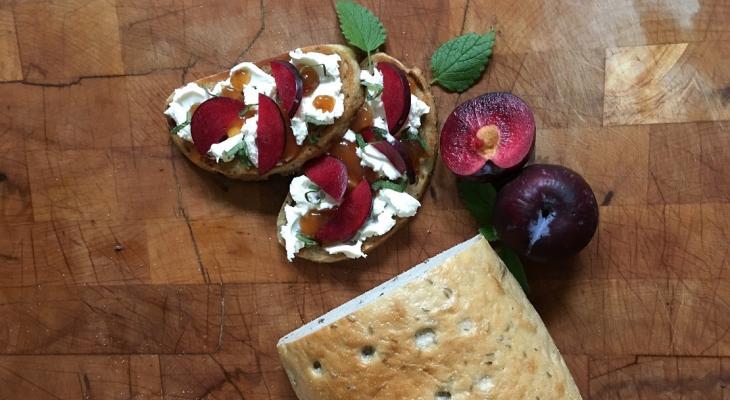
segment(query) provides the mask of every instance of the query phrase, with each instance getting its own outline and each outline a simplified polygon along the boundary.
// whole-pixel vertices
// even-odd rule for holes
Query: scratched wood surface
[[[331,3],[315,1],[143,0],[0,1],[0,322],[0,399],[188,399],[294,399],[273,347],[279,336],[414,264],[472,235],[476,228],[455,197],[453,177],[439,165],[419,216],[365,261],[329,266],[287,262],[274,237],[275,215],[288,187],[286,178],[259,185],[234,182],[196,170],[170,145],[161,113],[163,98],[184,82],[222,70],[242,60],[254,60],[313,43],[342,42]],[[442,120],[459,101],[486,91],[511,90],[532,105],[538,125],[537,160],[564,164],[581,172],[592,185],[601,204],[600,229],[590,246],[574,260],[547,266],[528,265],[533,301],[562,351],[586,399],[730,399],[730,22],[730,2],[723,0],[580,0],[367,1],[389,30],[388,51],[410,64],[426,68],[431,52],[441,42],[461,32],[497,29],[495,55],[482,81],[461,97],[434,89]]]

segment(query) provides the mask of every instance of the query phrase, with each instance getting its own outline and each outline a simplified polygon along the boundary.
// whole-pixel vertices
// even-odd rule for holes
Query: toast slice
[[[393,57],[384,53],[378,53],[372,56],[372,61],[375,65],[380,62],[389,62],[396,65],[405,72],[411,88],[411,93],[426,103],[430,109],[428,113],[423,115],[419,132],[424,141],[428,151],[421,160],[418,170],[414,171],[417,178],[415,184],[409,184],[404,191],[419,200],[427,189],[438,155],[438,119],[434,100],[430,90],[430,86],[422,71],[417,68],[409,68]],[[349,259],[345,254],[330,254],[320,246],[304,247],[297,253],[297,257],[315,262],[328,263],[343,261]],[[407,218],[396,217],[396,225],[383,235],[367,238],[362,245],[362,252],[366,254],[370,252],[385,241],[407,222]],[[277,220],[277,236],[280,243],[285,245],[281,232],[281,227],[287,223],[285,211],[285,207],[293,201],[290,192],[281,208]]]
[[[332,143],[336,143],[345,133],[352,118],[364,101],[364,94],[360,87],[359,77],[360,69],[354,52],[346,46],[333,44],[323,44],[314,46],[302,47],[302,52],[314,52],[326,54],[338,54],[341,59],[339,65],[342,84],[342,92],[344,96],[344,112],[330,125],[323,125],[307,124],[309,134],[319,139],[315,142],[305,140],[296,156],[287,161],[281,161],[272,169],[265,174],[260,175],[255,167],[247,167],[243,161],[237,158],[227,162],[219,162],[198,152],[191,141],[184,140],[176,134],[171,132],[171,140],[191,162],[202,169],[236,179],[243,180],[264,180],[273,175],[288,175],[296,173],[307,160],[314,158],[326,152]],[[228,78],[229,70],[194,81],[208,91],[213,91],[216,84]],[[289,53],[284,54],[254,63],[266,73],[271,71],[269,63],[274,60],[289,60]],[[165,108],[172,102],[173,93],[166,99]],[[167,117],[170,128],[174,127],[175,123],[171,118]]]
[[[280,359],[299,400],[370,399],[482,399],[511,400],[515,399],[580,400],[581,396],[567,367],[544,324],[518,284],[486,240],[479,235],[432,258],[293,331],[279,340],[277,347]]]

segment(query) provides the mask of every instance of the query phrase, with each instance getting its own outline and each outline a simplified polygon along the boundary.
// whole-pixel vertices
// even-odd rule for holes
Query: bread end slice
[[[361,399],[506,399],[577,400],[581,397],[570,373],[543,323],[516,281],[490,246],[480,235],[446,251],[350,301],[283,337],[277,347],[284,368],[300,400]]]
[[[431,111],[423,116],[420,133],[426,143],[429,152],[421,161],[418,172],[416,170],[417,179],[416,183],[407,187],[406,192],[420,200],[427,188],[438,156],[438,117],[434,99],[430,90],[430,86],[423,73],[419,68],[408,68],[398,60],[385,53],[378,53],[372,56],[373,63],[382,62],[390,62],[396,65],[405,72],[414,89],[412,93],[427,104]],[[333,263],[348,260],[344,254],[329,254],[322,247],[306,247],[297,252],[297,257],[319,263]],[[409,218],[396,218],[396,225],[384,235],[369,238],[363,242],[362,251],[367,254],[384,242],[406,223]],[[284,208],[293,201],[289,194],[281,207],[277,220],[277,236],[280,243],[284,246],[284,241],[280,233],[280,228],[287,223]]]
[[[300,171],[301,167],[305,162],[322,154],[342,137],[348,128],[350,121],[364,101],[364,95],[359,83],[360,68],[353,50],[346,46],[334,44],[324,44],[314,46],[302,47],[303,52],[318,52],[326,54],[339,54],[342,60],[340,66],[340,74],[342,82],[342,92],[345,96],[343,114],[330,125],[320,126],[309,124],[310,134],[318,135],[319,139],[315,144],[305,140],[299,153],[292,160],[278,165],[264,175],[259,175],[255,168],[247,168],[244,163],[236,159],[229,162],[218,163],[204,155],[200,155],[191,142],[186,141],[171,132],[171,138],[173,142],[192,163],[204,170],[224,175],[230,178],[242,180],[264,180],[273,175],[290,175]],[[228,70],[194,81],[211,91],[216,83],[228,77]],[[255,63],[265,71],[270,72],[269,62],[276,59],[282,59],[289,60],[288,53]],[[172,99],[172,94],[166,99],[165,108]]]

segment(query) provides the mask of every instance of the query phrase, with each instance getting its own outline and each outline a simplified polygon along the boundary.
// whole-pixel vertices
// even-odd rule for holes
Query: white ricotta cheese
[[[232,88],[230,77],[237,72],[243,70],[249,71],[250,81],[244,85],[243,90],[244,103],[248,105],[253,105],[258,104],[258,94],[261,93],[272,98],[276,92],[276,86],[274,78],[262,70],[253,63],[247,62],[243,62],[233,67],[230,71],[228,79],[218,82],[213,88],[212,93],[217,96],[221,95],[223,88]]]
[[[244,124],[241,130],[243,134],[243,139],[249,159],[254,166],[258,168],[258,149],[256,144],[257,130],[258,114],[254,116],[245,120]]]
[[[189,121],[191,117],[190,110],[192,106],[203,102],[211,97],[209,93],[202,87],[195,83],[189,83],[183,87],[179,88],[174,91],[172,100],[168,107],[163,113],[172,118],[178,126],[179,125]],[[189,125],[177,131],[177,135],[184,140],[192,142],[191,130]]]
[[[213,158],[218,162],[222,161],[227,162],[233,159],[238,151],[245,145],[243,140],[244,138],[244,133],[240,133],[228,138],[222,142],[213,144],[209,150],[208,155]]]
[[[405,125],[411,135],[415,135],[419,133],[419,129],[421,126],[421,117],[426,114],[430,112],[430,107],[424,102],[417,97],[411,94],[411,104],[409,112],[408,119]]]
[[[317,71],[320,83],[313,93],[303,97],[296,114],[292,119],[292,128],[298,144],[302,144],[307,135],[307,129],[306,122],[318,125],[329,125],[335,122],[333,121],[344,113],[344,95],[342,91],[342,82],[340,76],[339,63],[341,59],[338,54],[326,54],[314,52],[304,52],[300,49],[295,49],[289,53],[293,65],[307,65],[312,67]],[[314,100],[319,96],[330,96],[336,100],[332,111],[323,111],[314,106]]]

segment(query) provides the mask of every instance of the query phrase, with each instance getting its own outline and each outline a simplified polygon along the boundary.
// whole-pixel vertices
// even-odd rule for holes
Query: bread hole
[[[322,372],[322,367],[321,363],[317,360],[318,361],[314,361],[312,365],[312,371],[315,376],[321,376],[323,371]]]
[[[366,363],[368,363],[372,361],[374,357],[375,350],[373,346],[367,345],[361,349],[361,351],[360,356],[362,361]]]
[[[415,340],[416,346],[420,349],[431,347],[437,343],[436,338],[436,334],[433,329],[429,328],[425,328],[417,331],[415,335]]]
[[[437,400],[446,400],[451,399],[451,392],[442,390],[437,392],[435,397],[436,399]]]
[[[444,296],[448,299],[450,299],[453,293],[453,290],[447,287],[445,287],[444,289],[443,287],[443,292]]]
[[[458,327],[461,332],[465,334],[467,334],[473,331],[474,329],[474,324],[472,320],[468,318],[463,320],[458,323]]]
[[[494,386],[494,384],[490,376],[486,375],[485,375],[478,381],[477,386],[478,390],[482,391],[483,392],[487,392],[491,390]]]

